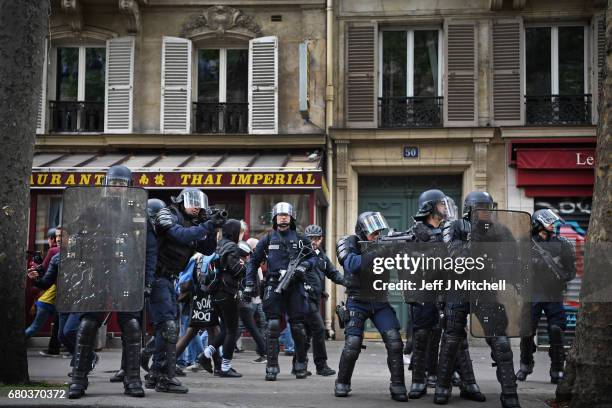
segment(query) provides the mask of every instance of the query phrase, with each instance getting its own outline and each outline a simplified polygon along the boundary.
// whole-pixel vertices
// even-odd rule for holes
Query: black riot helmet
[[[553,232],[549,230],[550,226],[554,226],[558,222],[564,223],[564,220],[556,214],[553,210],[549,209],[541,209],[536,211],[535,211],[531,217],[532,234],[535,235],[539,233],[540,231],[545,230],[550,233]]]
[[[355,234],[363,241],[367,240],[367,237],[373,233],[378,231],[379,232],[385,229],[388,229],[389,227],[387,222],[383,215],[379,212],[367,211],[369,212],[364,212],[359,215],[355,227]]]
[[[274,205],[272,210],[272,214],[273,228],[276,230],[278,226],[277,221],[277,215],[282,214],[286,214],[290,216],[290,228],[295,230],[296,228],[295,219],[296,221],[296,213],[294,209],[293,205],[287,202],[279,202]]]
[[[418,212],[413,218],[418,221],[424,220],[428,215],[437,213],[437,204],[441,202],[446,202],[446,195],[441,190],[435,189],[431,189],[424,192],[419,196],[418,201]],[[446,214],[438,214],[441,218],[445,218]]]
[[[470,219],[472,214],[472,210],[477,209],[485,209],[490,210],[494,209],[494,202],[492,196],[488,192],[478,191],[472,191],[466,196],[464,200],[463,211],[463,219]]]
[[[307,226],[305,230],[304,231],[305,235],[309,238],[315,237],[319,237],[323,236],[323,232],[322,228],[318,225],[313,224],[308,226]]]
[[[114,165],[109,168],[106,174],[104,181],[104,186],[132,186],[132,174],[131,170],[127,167],[123,165]]]
[[[166,207],[166,205],[164,201],[160,199],[154,198],[152,198],[147,200],[147,213],[150,219],[154,220],[157,214],[161,209]]]
[[[177,197],[171,197],[172,201],[177,204],[182,203],[184,208],[195,208],[206,209],[209,207],[207,195],[199,189],[194,187],[189,187],[182,190]]]

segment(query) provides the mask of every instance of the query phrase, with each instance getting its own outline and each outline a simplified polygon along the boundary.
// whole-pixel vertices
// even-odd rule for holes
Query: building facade
[[[201,187],[208,194],[211,205],[227,209],[231,218],[244,219],[250,226],[249,237],[261,237],[271,226],[270,212],[275,201],[294,202],[301,228],[313,222],[325,223],[329,195],[325,178],[325,110],[326,26],[325,1],[315,0],[293,1],[263,0],[229,1],[123,0],[53,0],[39,111],[32,179],[29,248],[43,250],[47,229],[60,223],[62,190],[70,186],[101,185],[105,170],[118,163],[132,168],[135,185],[149,190],[149,195],[168,202],[184,187]]]
[[[489,190],[499,208],[532,212],[538,208],[556,208],[568,222],[561,231],[580,244],[586,231],[594,178],[593,167],[598,99],[605,48],[603,16],[604,2],[594,1],[467,0],[457,1],[338,0],[335,6],[337,19],[334,39],[335,93],[333,127],[328,130],[334,145],[334,219],[336,238],[352,231],[358,213],[365,210],[382,211],[393,228],[404,230],[410,226],[419,194],[428,188],[441,188],[459,204],[467,193],[473,190]],[[393,303],[403,324],[407,321],[407,308],[398,297]],[[572,308],[579,282],[579,277],[570,286],[568,308]],[[344,295],[339,288],[338,299]]]

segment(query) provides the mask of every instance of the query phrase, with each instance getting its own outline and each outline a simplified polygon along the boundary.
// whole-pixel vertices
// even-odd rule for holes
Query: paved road
[[[101,352],[101,360],[96,369],[90,376],[90,383],[86,397],[80,400],[10,400],[5,397],[0,398],[0,406],[43,406],[148,407],[244,407],[340,407],[353,408],[381,406],[394,406],[399,403],[390,400],[388,393],[388,373],[386,365],[386,353],[382,342],[366,342],[368,348],[362,351],[354,374],[351,398],[342,399],[333,397],[334,377],[314,376],[304,380],[297,380],[289,374],[291,357],[280,356],[281,372],[277,382],[264,382],[264,365],[249,363],[257,356],[252,352],[235,354],[234,367],[245,376],[240,379],[220,379],[205,372],[191,373],[181,379],[189,388],[189,393],[185,395],[162,394],[146,389],[147,396],[141,399],[125,397],[122,393],[122,385],[109,383],[110,371],[120,367],[120,349],[109,349]],[[472,351],[477,380],[487,399],[484,404],[461,400],[456,388],[449,406],[487,408],[500,406],[498,394],[499,388],[495,376],[495,369],[491,367],[489,349],[475,346]],[[553,397],[555,386],[548,383],[548,357],[546,352],[537,352],[536,357],[536,370],[526,383],[519,383],[519,391],[523,408],[546,407],[545,401]],[[67,380],[69,359],[42,357],[34,348],[29,354],[29,368],[32,381],[45,381],[57,384],[59,389]],[[329,364],[336,370],[343,342],[328,342]],[[433,407],[431,388],[425,399],[408,401],[410,407]],[[519,351],[515,349],[515,363]],[[411,376],[407,370],[407,384]]]

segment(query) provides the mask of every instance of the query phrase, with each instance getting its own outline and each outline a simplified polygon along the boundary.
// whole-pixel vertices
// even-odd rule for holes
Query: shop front
[[[550,139],[515,139],[510,144],[509,155],[510,171],[514,173],[513,177],[516,181],[517,189],[533,207],[524,209],[530,212],[547,208],[554,210],[566,221],[557,232],[575,243],[577,257],[577,277],[568,284],[564,302],[568,317],[566,342],[569,344],[573,339],[577,310],[579,306],[579,295],[583,271],[582,251],[590,219],[594,181],[595,155],[596,138],[568,138]],[[548,344],[545,321],[541,319],[538,329],[538,344]]]
[[[242,219],[249,225],[248,237],[259,238],[271,228],[271,210],[275,202],[284,201],[292,203],[296,209],[298,225],[303,228],[311,223],[325,224],[324,216],[328,201],[328,195],[321,166],[321,158],[301,152],[279,153],[253,153],[246,154],[122,154],[118,153],[106,154],[38,154],[34,156],[32,174],[30,179],[31,195],[28,248],[33,251],[46,252],[46,230],[61,224],[62,193],[65,188],[76,186],[102,186],[106,169],[112,165],[123,164],[133,170],[133,184],[148,190],[150,198],[159,198],[168,203],[185,187],[200,187],[208,196],[210,205],[225,209],[231,218]],[[28,289],[27,310],[31,307],[35,294]],[[119,332],[118,327],[112,318],[108,332]],[[40,334],[45,335],[47,326]]]

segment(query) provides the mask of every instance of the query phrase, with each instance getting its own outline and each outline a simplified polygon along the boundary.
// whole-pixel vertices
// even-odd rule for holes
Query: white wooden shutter
[[[346,120],[347,127],[363,127],[372,128],[377,126],[377,65],[377,38],[378,34],[377,23],[352,23],[347,27],[346,58],[347,69],[345,78],[346,84]]]
[[[593,60],[592,64],[593,68],[592,83],[592,116],[595,124],[598,121],[599,105],[600,96],[604,95],[601,93],[604,82],[604,71],[607,57],[606,52],[606,33],[605,20],[603,16],[599,15],[592,19],[591,27],[591,31],[593,34]]]
[[[40,92],[37,109],[37,119],[36,134],[45,134],[46,103],[47,97],[46,83],[47,85],[47,75],[48,53],[48,41],[45,37],[43,44],[43,59],[41,92]]]
[[[521,19],[498,19],[493,22],[492,37],[493,51],[492,55],[493,79],[493,115],[496,125],[522,125],[522,110],[521,73],[523,26]]]
[[[477,26],[475,21],[447,21],[445,23],[445,59],[446,71],[444,110],[445,126],[477,126],[478,122],[477,107],[478,78],[477,49]]]
[[[161,102],[160,129],[162,133],[169,133],[186,134],[191,132],[191,75],[192,53],[192,42],[186,39],[166,36],[163,39],[161,77]]]
[[[253,39],[249,43],[249,81],[248,85],[249,117],[249,134],[278,134],[278,37],[271,36]]]
[[[133,87],[134,65],[134,54],[135,40],[133,36],[108,39],[106,45],[106,67],[105,90],[105,105],[104,128],[104,133],[131,133],[133,129]]]

